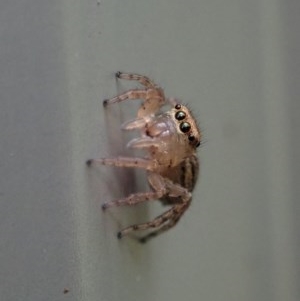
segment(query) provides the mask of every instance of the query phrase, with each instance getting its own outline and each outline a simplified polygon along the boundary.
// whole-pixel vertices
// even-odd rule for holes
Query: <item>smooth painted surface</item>
[[[3,1],[0,5],[0,173],[0,265],[0,300],[201,300],[299,300],[299,221],[299,117],[299,73],[298,52],[300,43],[298,34],[300,5],[292,1],[159,1],[106,1],[59,1],[45,2],[29,0],[20,2]],[[87,158],[131,153],[124,148],[129,136],[119,130],[121,123],[135,115],[139,102],[128,102],[103,110],[101,100],[137,85],[115,81],[113,74],[118,70],[146,74],[161,84],[167,96],[175,96],[188,103],[198,117],[205,141],[199,152],[201,160],[201,177],[195,192],[192,206],[175,229],[145,245],[139,245],[132,239],[117,240],[115,234],[120,227],[151,219],[165,208],[155,203],[133,208],[117,208],[103,215],[100,208],[102,202],[146,189],[142,173],[105,167],[88,169],[83,165]]]

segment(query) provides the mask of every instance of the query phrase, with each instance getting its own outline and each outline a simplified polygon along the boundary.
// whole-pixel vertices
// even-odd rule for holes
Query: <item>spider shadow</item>
[[[135,100],[130,100],[119,104],[116,104],[103,108],[105,122],[106,136],[108,139],[108,153],[107,157],[123,156],[127,156],[131,157],[135,155],[131,150],[126,148],[127,142],[132,138],[137,136],[138,132],[131,132],[121,130],[121,123],[136,116],[132,112],[136,112],[139,105],[139,102]],[[107,173],[111,173],[112,177],[106,177],[105,181],[108,189],[109,195],[105,201],[108,201],[125,197],[132,193],[144,191],[149,189],[148,185],[145,185],[146,181],[146,175],[144,170],[136,170],[132,168],[106,167],[104,166],[100,168],[103,175],[103,168],[107,169]],[[130,225],[146,221],[148,218],[149,213],[146,204],[142,204],[133,207],[129,206],[124,206],[116,208],[111,208],[105,211],[105,214],[109,214],[117,224],[119,230]],[[134,240],[138,240],[134,233],[133,235],[127,235]],[[121,90],[119,86],[117,91]]]

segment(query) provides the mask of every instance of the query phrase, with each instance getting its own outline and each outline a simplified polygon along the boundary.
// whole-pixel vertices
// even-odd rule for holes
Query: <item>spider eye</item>
[[[176,104],[175,107],[175,109],[179,110],[180,108],[181,110],[181,105],[180,104]]]
[[[189,141],[191,141],[191,142],[195,140],[195,136],[193,136],[192,134],[188,136]]]
[[[177,113],[176,111],[175,117],[177,120],[181,120],[185,119],[186,115],[186,113],[182,111],[178,111]]]
[[[192,134],[191,133],[188,137],[189,141],[194,143],[192,143],[196,148],[200,146],[200,141],[197,141],[194,135]]]
[[[183,133],[187,133],[191,128],[191,127],[190,123],[186,122],[182,122],[180,125],[180,129]]]

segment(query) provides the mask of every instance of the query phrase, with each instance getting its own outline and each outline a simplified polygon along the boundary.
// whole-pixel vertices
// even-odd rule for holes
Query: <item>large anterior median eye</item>
[[[191,128],[191,127],[190,123],[186,122],[182,122],[180,125],[180,129],[183,133],[187,133]]]

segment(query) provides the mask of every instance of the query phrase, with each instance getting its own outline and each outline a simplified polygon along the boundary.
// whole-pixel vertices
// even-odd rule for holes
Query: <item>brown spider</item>
[[[104,100],[103,105],[105,106],[130,99],[142,99],[143,101],[135,119],[128,121],[122,125],[122,129],[127,130],[140,129],[141,136],[130,141],[127,147],[143,149],[148,152],[144,158],[132,157],[123,157],[91,159],[86,162],[88,166],[95,163],[120,167],[139,168],[146,170],[151,191],[132,194],[124,198],[107,202],[102,205],[103,210],[114,206],[135,205],[142,202],[158,199],[165,205],[172,205],[170,209],[148,222],[127,227],[118,232],[118,239],[133,231],[153,228],[155,230],[139,239],[141,243],[175,226],[190,204],[192,197],[192,192],[198,176],[199,166],[196,149],[200,145],[201,133],[189,109],[172,98],[166,99],[163,90],[148,78],[140,75],[117,72],[116,77],[121,79],[136,80],[145,87],[141,89],[133,89],[110,99]],[[161,107],[168,104],[172,107],[167,113],[160,111]]]

